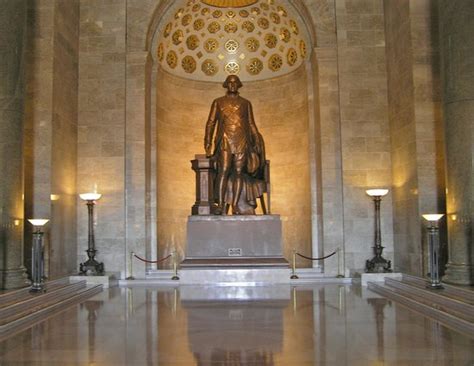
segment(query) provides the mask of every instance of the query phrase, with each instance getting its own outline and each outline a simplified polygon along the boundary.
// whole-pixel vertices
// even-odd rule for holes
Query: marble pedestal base
[[[189,216],[187,226],[187,246],[185,259],[181,264],[181,268],[246,268],[250,267],[263,268],[288,268],[288,261],[283,257],[282,247],[281,221],[279,215],[253,215],[231,216],[201,215],[197,216]]]

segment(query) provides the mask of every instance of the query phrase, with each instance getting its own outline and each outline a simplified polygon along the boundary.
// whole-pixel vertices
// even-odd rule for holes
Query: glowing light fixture
[[[389,190],[387,189],[368,189],[370,190],[366,190],[367,195],[371,196],[372,197],[382,197],[388,194]]]
[[[430,222],[436,222],[440,220],[444,215],[445,214],[424,214],[422,215],[424,219]]]
[[[102,196],[103,195],[95,192],[93,193],[87,193],[79,194],[80,198],[85,201],[95,201],[99,200]]]

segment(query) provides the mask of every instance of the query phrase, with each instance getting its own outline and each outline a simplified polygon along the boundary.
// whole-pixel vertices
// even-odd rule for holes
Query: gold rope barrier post
[[[174,280],[178,280],[180,279],[178,275],[178,269],[177,260],[176,251],[174,251],[172,252],[173,264],[173,275],[171,279]]]
[[[341,271],[341,263],[342,265],[341,257],[341,253],[342,249],[340,247],[337,249],[338,255],[338,273],[336,277],[337,278],[343,278],[345,277],[343,273],[343,271]]]
[[[125,279],[128,280],[135,280],[135,277],[133,275],[133,259],[135,254],[132,250],[130,253],[129,264],[129,276]]]
[[[296,275],[296,251],[297,250],[293,249],[292,270],[292,274],[290,278],[291,279],[296,279],[300,278]]]

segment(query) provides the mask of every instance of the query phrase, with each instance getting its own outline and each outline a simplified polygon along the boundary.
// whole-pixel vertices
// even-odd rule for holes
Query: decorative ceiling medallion
[[[248,64],[247,65],[247,72],[252,75],[258,75],[263,69],[263,64],[261,60],[257,58],[253,58],[251,59],[250,59]]]
[[[283,41],[288,43],[290,41],[291,35],[290,31],[286,28],[281,28],[280,33],[280,39],[284,40]]]
[[[258,2],[258,0],[201,0],[201,2],[207,5],[224,8],[227,7],[243,7],[252,5]]]
[[[163,61],[164,55],[164,48],[163,43],[160,43],[157,49],[157,55],[158,59],[160,62]]]
[[[184,57],[181,63],[181,65],[184,71],[188,73],[192,73],[195,71],[196,67],[196,62],[193,57],[188,55]]]
[[[236,41],[232,39],[230,39],[225,43],[224,47],[227,51],[230,54],[234,54],[236,53],[238,48],[239,48],[239,43]]]
[[[237,62],[233,61],[231,61],[227,63],[225,67],[225,72],[226,70],[227,74],[232,75],[238,74],[240,70],[240,66]]]
[[[273,54],[270,58],[268,62],[268,68],[274,72],[278,71],[282,67],[283,63],[282,57],[278,54]]]
[[[264,10],[269,10],[269,5],[266,3],[260,3],[260,7]]]
[[[194,30],[197,31],[201,30],[205,25],[205,24],[204,20],[199,18],[194,21],[193,26]]]
[[[298,56],[296,51],[294,48],[290,48],[288,51],[287,56],[287,61],[290,66],[292,66],[297,62]]]
[[[202,64],[201,69],[204,74],[208,76],[211,76],[215,75],[218,71],[218,67],[215,61],[211,59],[205,59]]]
[[[184,15],[181,22],[183,26],[186,26],[190,24],[192,20],[192,16],[190,14],[186,14],[185,17]]]
[[[287,11],[281,6],[277,6],[277,10],[279,14],[280,15],[286,17],[287,17]]]
[[[201,15],[205,16],[209,14],[210,14],[210,9],[206,7],[201,10]]]
[[[199,9],[201,8],[201,5],[200,4],[196,4],[192,7],[192,11],[196,12],[200,10]]]
[[[260,27],[264,29],[268,29],[270,23],[269,23],[268,19],[262,17],[258,19],[257,23]]]
[[[172,38],[173,44],[178,45],[181,43],[184,37],[183,31],[179,29],[173,33]]]
[[[258,15],[262,12],[261,11],[258,7],[252,7],[254,8],[250,8],[252,9],[250,10],[253,15]]]
[[[227,33],[235,33],[238,29],[238,27],[236,23],[230,22],[225,25],[224,28]]]
[[[279,24],[281,21],[280,16],[276,13],[272,12],[270,15],[270,19],[276,24]]]
[[[166,60],[169,67],[173,69],[177,66],[177,57],[176,53],[172,50],[170,51],[169,51],[166,57]]]
[[[248,38],[245,42],[246,47],[249,51],[253,52],[257,51],[260,45],[259,41],[256,39],[252,37],[250,38]]]
[[[213,34],[218,32],[221,28],[220,24],[216,21],[214,21],[210,23],[207,28],[209,32]]]
[[[181,8],[175,13],[175,19],[179,19],[183,14],[184,10],[185,9]]]
[[[294,34],[297,35],[299,34],[299,29],[295,21],[294,20],[290,20],[290,22],[289,20],[290,26]]]
[[[194,50],[198,47],[200,42],[198,36],[194,35],[192,35],[188,37],[186,41],[186,46],[187,44],[188,49],[193,50]]]
[[[172,23],[168,23],[165,28],[164,32],[164,36],[165,38],[169,36],[171,32],[172,28]]]
[[[242,24],[242,29],[249,33],[253,32],[253,31],[255,28],[254,24],[250,21],[244,21]]]
[[[204,44],[204,48],[207,52],[212,53],[218,48],[219,44],[219,43],[216,39],[212,38],[210,38],[206,40]]]
[[[278,40],[276,36],[274,34],[270,33],[269,33],[264,36],[265,45],[269,48],[275,48],[277,44]]]
[[[240,16],[244,18],[247,18],[249,16],[249,12],[246,10],[240,10],[239,13]]]
[[[236,15],[237,14],[233,11],[227,11],[226,14],[227,17],[231,19],[235,17]]]
[[[304,41],[302,39],[300,42],[300,51],[302,58],[305,58],[307,53],[306,45]]]
[[[220,10],[216,10],[212,12],[212,16],[215,18],[218,18],[222,16],[222,11]]]

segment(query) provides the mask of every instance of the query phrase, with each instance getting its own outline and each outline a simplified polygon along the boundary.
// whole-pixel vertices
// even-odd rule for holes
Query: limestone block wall
[[[24,164],[25,168],[25,218],[45,218],[50,219],[45,231],[46,253],[46,273],[51,278],[73,273],[76,269],[76,215],[77,115],[78,67],[79,1],[67,2],[49,0],[49,1],[28,1],[28,35],[26,87]],[[25,229],[25,261],[28,268],[31,261],[31,224],[26,224]]]
[[[349,1],[336,0],[337,49],[341,135],[344,213],[344,239],[346,267],[353,270],[364,270],[366,260],[373,257],[374,231],[374,207],[372,199],[366,195],[365,190],[369,188],[391,188],[392,177],[391,172],[390,137],[387,110],[387,89],[383,7],[381,0]],[[385,248],[382,256],[393,261],[392,194],[383,198],[381,209],[382,243]]]
[[[309,182],[308,111],[306,91],[306,74],[303,67],[288,76],[261,82],[246,83],[240,91],[241,95],[252,102],[257,125],[265,140],[267,157],[271,162],[272,204],[272,212],[281,215],[283,223],[284,251],[287,258],[291,258],[291,250],[294,248],[303,253],[311,254],[311,203]],[[191,168],[190,161],[196,153],[204,153],[203,146],[205,126],[212,101],[216,98],[225,94],[225,89],[219,84],[183,80],[163,72],[158,72],[157,83],[157,191],[158,218],[157,224],[159,256],[163,256],[176,247],[182,255],[186,241],[186,219],[195,200],[195,175]],[[300,265],[311,265],[311,263],[303,263]]]
[[[394,201],[393,213],[394,217],[395,259],[400,270],[419,275],[427,273],[427,246],[421,214],[432,212],[445,213],[445,199],[443,130],[441,113],[439,75],[437,28],[437,7],[435,1],[412,2],[408,1],[385,1],[384,5],[386,26],[389,115],[392,146]],[[445,231],[443,229],[442,238],[443,252],[446,253]]]
[[[97,260],[105,262],[106,271],[118,272],[125,271],[125,222],[126,218],[125,205],[125,149],[126,41],[126,1],[122,0],[101,1],[80,0],[79,78],[78,150],[77,181],[77,193],[96,191],[104,195],[97,203],[95,221],[96,247],[98,251]],[[87,237],[87,208],[77,197],[78,233],[78,261],[82,262],[86,259]]]

